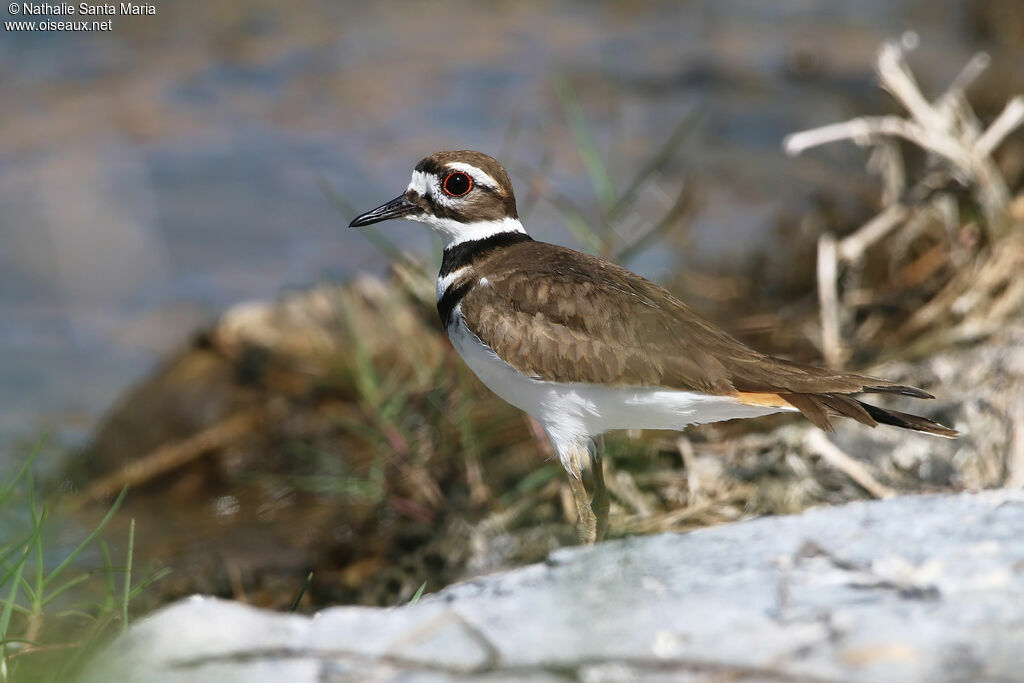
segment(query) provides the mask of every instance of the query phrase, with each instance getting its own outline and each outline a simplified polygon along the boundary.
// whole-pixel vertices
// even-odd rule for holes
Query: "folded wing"
[[[470,329],[503,360],[524,374],[543,380],[624,386],[655,387],[735,396],[742,402],[779,400],[796,408],[818,426],[830,430],[829,415],[843,415],[872,426],[882,423],[949,436],[956,432],[928,420],[871,406],[848,395],[858,393],[893,393],[922,398],[932,398],[921,390],[872,377],[793,362],[759,353],[700,317],[663,288],[610,262],[560,247],[531,241],[518,244],[490,255],[478,270],[487,273],[486,282],[470,289],[460,303]]]

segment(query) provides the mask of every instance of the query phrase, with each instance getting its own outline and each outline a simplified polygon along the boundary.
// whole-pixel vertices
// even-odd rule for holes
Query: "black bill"
[[[416,213],[422,209],[406,199],[405,195],[402,195],[368,212],[362,214],[356,217],[350,222],[349,227],[361,227],[387,220],[404,217],[412,213]]]

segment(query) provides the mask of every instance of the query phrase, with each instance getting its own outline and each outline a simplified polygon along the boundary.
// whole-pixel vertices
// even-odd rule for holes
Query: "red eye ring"
[[[473,188],[473,181],[471,176],[461,171],[454,171],[446,176],[442,184],[442,188],[447,195],[454,197],[458,197],[466,195]],[[450,181],[452,184],[451,188],[449,185]]]

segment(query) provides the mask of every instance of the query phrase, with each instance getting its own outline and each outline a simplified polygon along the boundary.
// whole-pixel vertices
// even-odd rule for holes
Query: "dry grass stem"
[[[888,207],[856,231],[838,242],[835,249],[835,257],[845,262],[849,262],[858,259],[873,245],[904,223],[910,213],[909,208],[901,204],[895,204]],[[833,270],[833,278],[838,273]]]
[[[897,494],[894,490],[877,481],[864,465],[850,456],[829,440],[825,433],[817,430],[808,430],[804,438],[804,445],[811,452],[817,454],[849,477],[876,498],[888,498]]]
[[[953,178],[968,183],[983,214],[990,243],[1006,237],[1010,220],[1010,192],[991,155],[1006,138],[1024,122],[1024,97],[1013,97],[984,131],[963,93],[991,61],[983,52],[973,57],[934,104],[925,98],[905,58],[905,51],[917,45],[916,34],[906,34],[900,43],[888,42],[879,51],[876,66],[879,82],[907,111],[907,119],[896,116],[862,117],[789,135],[782,144],[792,156],[815,146],[845,140],[876,148],[868,167],[881,174],[886,207],[870,221],[837,243],[830,235],[821,235],[818,252],[818,279],[821,344],[826,363],[838,367],[846,358],[841,332],[843,320],[849,320],[850,296],[844,300],[839,284],[844,265],[860,266],[870,248],[889,238],[902,248],[890,251],[891,261],[904,288],[919,287],[950,265],[966,266],[963,250],[956,246],[960,217],[956,198],[946,189]],[[972,289],[980,300],[1000,292],[967,280],[953,289],[954,295],[935,292],[935,298],[921,306],[910,326],[920,329],[922,321],[934,322],[936,315]],[[934,157],[923,178],[907,192],[905,163],[893,139],[908,140]],[[926,261],[917,260],[908,247],[929,231],[936,220],[945,226],[947,248],[932,248]],[[862,328],[853,332],[860,338],[866,331]],[[900,264],[905,254],[911,263]]]
[[[695,453],[691,441],[683,435],[676,439],[676,447],[682,459],[686,474],[688,503],[692,505],[702,501],[705,497],[703,494],[699,475],[697,470]]]
[[[640,517],[648,517],[653,513],[653,509],[630,473],[623,470],[610,472],[611,476],[606,477],[607,488],[614,498],[630,508],[632,513]]]
[[[1006,105],[1000,114],[975,143],[975,152],[980,156],[987,157],[1017,128],[1024,122],[1024,96],[1015,96]]]
[[[1006,482],[1007,486],[1020,488],[1024,487],[1024,397],[1018,400],[1019,408],[1014,419],[1013,432],[1013,442],[1008,457],[1007,467],[1009,471]]]
[[[832,367],[839,368],[843,364],[845,356],[841,333],[841,315],[838,288],[838,261],[836,240],[831,233],[825,233],[820,236],[818,246],[817,274],[819,301],[821,313],[821,345],[826,364]]]
[[[904,47],[896,43],[887,43],[880,50],[877,61],[877,71],[881,85],[897,99],[910,115],[909,119],[894,116],[862,117],[790,135],[783,142],[788,154],[796,155],[812,147],[842,140],[851,140],[860,145],[879,145],[887,138],[902,138],[947,161],[958,175],[973,181],[977,197],[991,229],[998,232],[1003,229],[1006,209],[1010,198],[1008,190],[991,154],[1007,136],[1024,122],[1024,104],[1019,96],[1011,99],[996,120],[979,137],[975,115],[964,97],[964,90],[988,65],[988,57],[982,54],[976,55],[935,104],[929,103],[922,93],[904,56]]]
[[[96,480],[67,502],[72,509],[91,503],[111,498],[124,488],[142,485],[163,474],[173,471],[206,454],[231,444],[253,430],[265,413],[262,408],[230,416],[186,439],[159,447],[150,453],[128,462],[121,470]]]

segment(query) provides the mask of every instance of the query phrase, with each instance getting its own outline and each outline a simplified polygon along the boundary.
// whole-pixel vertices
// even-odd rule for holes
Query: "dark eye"
[[[473,183],[470,176],[462,172],[452,172],[445,178],[442,186],[444,191],[451,196],[461,196],[466,194],[472,189]]]

